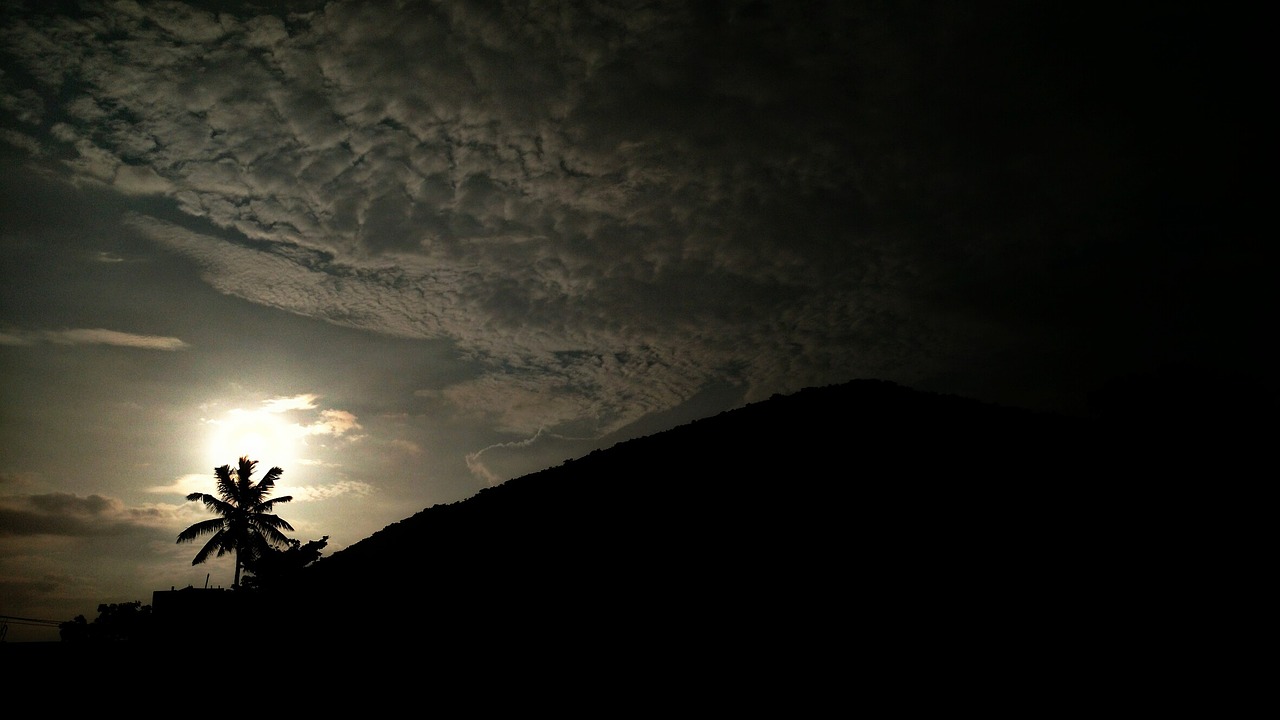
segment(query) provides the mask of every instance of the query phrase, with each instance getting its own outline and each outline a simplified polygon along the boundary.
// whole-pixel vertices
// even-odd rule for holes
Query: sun
[[[239,457],[245,456],[257,461],[260,471],[279,466],[287,472],[295,462],[300,435],[299,428],[277,413],[260,410],[249,411],[237,409],[230,411],[220,419],[207,421],[211,428],[208,447],[208,458],[213,466],[230,465],[234,468]]]

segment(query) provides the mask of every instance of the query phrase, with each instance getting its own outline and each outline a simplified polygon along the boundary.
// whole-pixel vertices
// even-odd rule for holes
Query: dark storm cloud
[[[602,432],[681,402],[712,382],[740,383],[749,398],[868,375],[918,384],[945,374],[997,374],[1001,355],[1065,356],[1081,347],[1086,328],[1117,325],[1112,311],[1131,300],[1114,265],[1142,225],[1156,192],[1144,174],[1160,151],[1141,134],[1166,98],[1158,89],[1125,95],[1130,83],[1151,89],[1151,75],[1197,69],[1156,18],[1111,14],[1105,33],[1082,11],[768,2],[310,3],[293,14],[127,2],[69,17],[51,13],[14,18],[2,35],[15,68],[1,86],[10,144],[63,162],[73,179],[171,199],[185,215],[218,231],[141,216],[132,222],[148,236],[200,262],[209,281],[224,292],[330,322],[402,336],[447,338],[489,372],[444,394],[463,407],[493,413],[502,429],[525,433],[578,421]],[[1141,59],[1154,52],[1174,55],[1169,66]]]
[[[65,493],[53,493],[42,495],[14,496],[0,496],[0,535],[46,535],[79,537],[84,536],[113,535],[132,532],[137,527],[121,501],[97,495],[82,497]]]

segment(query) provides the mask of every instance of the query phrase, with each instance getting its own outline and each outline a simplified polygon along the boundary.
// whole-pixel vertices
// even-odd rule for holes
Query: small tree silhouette
[[[319,540],[308,541],[305,545],[294,539],[287,540],[287,549],[282,550],[267,548],[265,552],[246,562],[247,576],[243,579],[244,588],[257,589],[277,586],[296,578],[303,569],[320,558],[323,549],[327,544],[329,536],[325,535]]]
[[[229,552],[235,552],[236,564],[232,588],[239,588],[242,569],[275,546],[290,544],[281,531],[294,529],[289,523],[271,513],[275,504],[292,501],[291,495],[267,500],[283,470],[278,467],[271,468],[257,484],[251,483],[251,477],[258,462],[246,457],[239,458],[237,470],[225,465],[215,468],[217,496],[204,493],[192,493],[187,496],[187,501],[201,501],[209,510],[218,513],[220,517],[195,523],[178,535],[177,543],[191,542],[203,535],[213,534],[191,562],[193,566],[205,562],[213,552],[218,558]]]
[[[88,623],[83,615],[76,616],[73,621],[59,623],[60,639],[64,642],[80,643],[87,642],[133,642],[146,640],[151,632],[152,610],[151,605],[143,605],[141,601],[113,604],[98,604],[99,615],[92,623]]]

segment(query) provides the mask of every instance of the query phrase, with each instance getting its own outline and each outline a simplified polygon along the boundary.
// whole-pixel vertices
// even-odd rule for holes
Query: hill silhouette
[[[920,648],[1016,648],[1032,638],[1075,643],[1102,632],[1161,563],[1150,547],[1159,524],[1161,499],[1152,487],[1173,488],[1170,467],[1193,473],[1188,457],[1160,461],[1138,437],[1138,428],[1042,413],[910,389],[890,382],[863,380],[773,398],[606,449],[493,487],[455,504],[432,506],[314,564],[272,605],[290,610],[276,629],[297,643],[341,642],[425,648],[488,648],[536,654],[551,646],[589,658],[647,651],[752,662],[810,652],[813,641],[902,661]]]
[[[432,506],[303,569],[286,585],[219,597],[200,617],[166,618],[157,608],[151,658],[188,656],[195,647],[238,657],[267,648],[287,661],[275,675],[309,691],[297,697],[318,708],[333,694],[317,673],[341,679],[343,691],[411,699],[486,675],[536,690],[541,701],[592,703],[599,697],[665,707],[695,691],[699,701],[817,711],[854,693],[907,707],[980,702],[1011,708],[1051,700],[1055,707],[1092,707],[1120,690],[1135,699],[1172,691],[1185,680],[1205,689],[1181,698],[1218,704],[1204,659],[1221,656],[1223,631],[1235,625],[1220,589],[1239,582],[1237,510],[1210,488],[1253,462],[1275,430],[1275,394],[1258,385],[1179,373],[1120,381],[1104,389],[1096,418],[1066,417],[864,380],[783,395],[602,450],[489,488],[461,502]],[[121,648],[87,646],[72,655],[94,672],[110,667]]]

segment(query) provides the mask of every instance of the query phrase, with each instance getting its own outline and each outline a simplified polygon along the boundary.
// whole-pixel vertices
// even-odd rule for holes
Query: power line
[[[62,624],[63,621],[47,620],[0,615],[0,623],[11,623],[17,625],[24,625],[47,626],[56,627]]]

